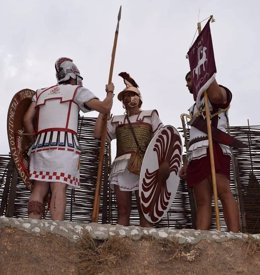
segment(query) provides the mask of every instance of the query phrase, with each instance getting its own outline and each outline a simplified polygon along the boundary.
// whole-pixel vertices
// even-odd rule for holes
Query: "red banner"
[[[188,52],[188,55],[192,80],[193,86],[193,92],[196,99],[198,94],[201,95],[209,86],[215,78],[216,68],[214,54],[212,41],[210,27],[210,23],[211,19],[209,19],[205,26],[197,38]]]

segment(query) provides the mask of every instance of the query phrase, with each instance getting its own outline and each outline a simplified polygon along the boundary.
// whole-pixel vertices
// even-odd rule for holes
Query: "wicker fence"
[[[230,133],[249,145],[248,149],[234,150],[233,166],[234,168],[231,173],[231,186],[233,194],[239,202],[240,208],[242,228],[243,232],[256,233],[260,233],[260,206],[259,202],[260,188],[258,180],[260,176],[260,146],[259,142],[260,126],[246,127],[230,127]],[[79,137],[82,153],[80,161],[81,169],[81,188],[77,190],[67,188],[67,207],[65,216],[65,220],[85,222],[91,222],[97,176],[99,147],[99,141],[93,137],[93,130],[96,119],[81,117],[79,121]],[[9,155],[0,155],[0,215],[5,215],[11,217],[27,217],[27,205],[30,192],[25,186],[19,177],[12,161]],[[192,228],[194,225],[195,209],[191,190],[188,189],[186,183],[181,181],[175,198],[170,209],[165,217],[156,225],[157,227]],[[117,211],[114,193],[109,187],[108,180],[111,162],[111,149],[108,143],[105,147],[102,180],[102,184],[100,196],[99,223],[106,223],[115,224],[117,220]],[[131,224],[135,225],[139,225],[137,206],[133,195],[133,205],[131,215]],[[225,226],[221,204],[219,204],[221,229],[225,231]],[[215,229],[215,223],[213,218],[212,229]],[[46,219],[50,219],[49,213],[47,213]],[[182,132],[183,128],[178,130]]]

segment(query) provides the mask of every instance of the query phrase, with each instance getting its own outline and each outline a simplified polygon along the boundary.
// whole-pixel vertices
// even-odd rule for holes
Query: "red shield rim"
[[[21,178],[25,184],[28,189],[31,189],[31,182],[29,178],[28,161],[28,156],[24,153],[28,148],[30,144],[29,140],[25,134],[24,136],[24,132],[23,121],[24,115],[28,108],[31,103],[31,99],[35,92],[29,89],[23,89],[15,94],[10,103],[8,111],[7,120],[7,129],[10,152],[13,159],[16,167]]]

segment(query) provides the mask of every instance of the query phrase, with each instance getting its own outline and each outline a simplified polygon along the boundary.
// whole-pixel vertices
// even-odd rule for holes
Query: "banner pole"
[[[208,139],[209,147],[210,161],[211,169],[212,183],[214,199],[214,205],[216,217],[216,226],[218,231],[220,231],[219,211],[218,204],[218,194],[217,189],[216,178],[215,163],[214,158],[213,141],[212,136],[211,121],[210,116],[209,105],[208,100],[209,102],[207,91],[205,91],[204,94],[205,108],[207,125]],[[197,28],[199,33],[201,32],[201,24],[199,21],[197,24]]]

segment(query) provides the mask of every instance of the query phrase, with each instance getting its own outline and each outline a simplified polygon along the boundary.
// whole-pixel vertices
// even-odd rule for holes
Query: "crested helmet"
[[[130,91],[135,93],[139,98],[140,100],[140,107],[142,103],[142,97],[139,89],[138,89],[139,87],[137,83],[135,81],[129,74],[125,72],[122,72],[118,75],[121,76],[124,80],[124,84],[125,82],[126,87],[123,91],[119,92],[118,96],[118,100],[121,101],[123,101],[124,94],[125,94]]]
[[[65,57],[60,57],[55,63],[56,76],[58,83],[62,83],[69,80],[70,78],[78,80],[77,81],[77,85],[82,85],[82,82],[83,78],[80,74],[80,72],[76,65],[74,64],[72,59]]]

